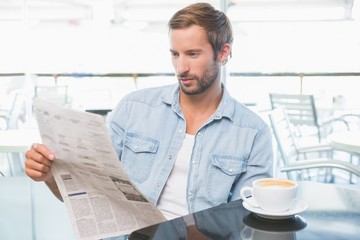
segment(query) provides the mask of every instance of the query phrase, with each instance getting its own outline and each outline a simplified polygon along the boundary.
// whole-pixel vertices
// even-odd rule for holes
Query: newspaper
[[[112,145],[103,117],[95,114],[73,110],[42,100],[36,100],[34,106],[36,116],[42,141],[46,145],[55,153],[56,159],[52,165],[52,171],[69,214],[77,239],[98,239],[116,236],[126,235],[137,229],[161,222],[166,220],[157,208],[145,198],[137,188],[132,184],[122,168],[120,161]]]

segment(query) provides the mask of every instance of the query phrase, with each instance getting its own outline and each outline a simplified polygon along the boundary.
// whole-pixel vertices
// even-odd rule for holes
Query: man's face
[[[187,28],[172,30],[170,32],[170,51],[172,55],[172,62],[182,91],[188,95],[193,95],[205,92],[219,77],[220,65],[214,59],[214,53],[212,48],[203,29],[196,25],[193,25]]]

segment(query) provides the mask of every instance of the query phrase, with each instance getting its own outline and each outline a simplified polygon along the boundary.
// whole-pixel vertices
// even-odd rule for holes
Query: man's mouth
[[[191,83],[194,79],[194,78],[187,77],[183,77],[178,79],[185,85],[187,85]]]

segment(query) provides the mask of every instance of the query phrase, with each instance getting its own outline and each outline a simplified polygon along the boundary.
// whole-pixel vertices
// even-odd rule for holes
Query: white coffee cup
[[[247,186],[242,188],[240,192],[240,195],[243,200],[244,201],[253,207],[258,208],[259,206],[262,210],[270,212],[283,212],[289,210],[294,203],[296,199],[297,190],[298,186],[297,182],[285,179],[269,178],[256,179],[252,184],[252,187]],[[251,194],[252,198],[248,198]]]

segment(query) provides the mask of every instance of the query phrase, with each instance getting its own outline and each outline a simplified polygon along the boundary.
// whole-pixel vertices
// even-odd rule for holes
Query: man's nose
[[[179,57],[176,62],[176,70],[177,74],[180,74],[185,73],[189,71],[189,67],[188,63],[184,57]]]

